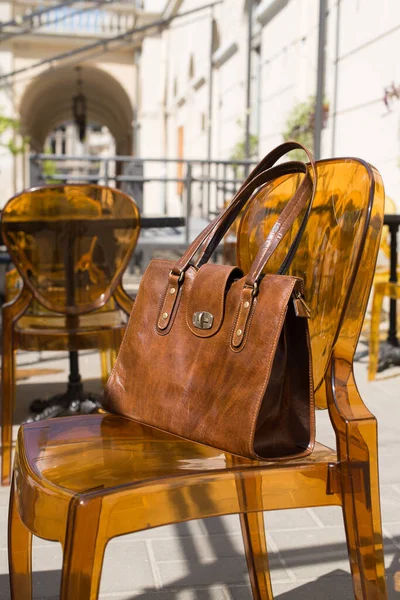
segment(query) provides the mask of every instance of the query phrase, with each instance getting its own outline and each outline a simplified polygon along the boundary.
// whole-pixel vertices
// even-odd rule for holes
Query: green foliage
[[[21,126],[19,120],[13,118],[0,115],[0,146],[8,149],[10,153],[15,156],[25,151],[27,146],[29,143],[29,138],[20,135],[20,130]],[[2,136],[7,133],[11,133],[13,134],[10,140],[6,142],[2,142]],[[16,140],[17,136],[19,139],[18,143]]]
[[[62,183],[53,178],[57,171],[57,166],[55,161],[49,159],[45,159],[42,164],[42,173],[47,184],[48,183]],[[47,147],[44,151],[45,154],[52,154],[51,149]]]
[[[233,149],[230,158],[237,161],[246,160],[246,141],[241,141],[236,144]],[[250,153],[249,159],[253,158],[257,156],[258,148],[258,136],[250,133],[249,140],[249,155]]]
[[[258,136],[254,134],[249,134],[249,157],[246,156],[246,145],[245,132],[243,131],[243,137],[242,141],[237,142],[233,148],[230,157],[232,160],[241,161],[257,157],[258,151]],[[244,131],[244,125],[241,119],[237,119],[237,124]]]
[[[235,179],[242,180],[245,174],[245,169],[239,166],[235,161],[239,162],[244,160],[251,159],[257,157],[258,151],[258,136],[254,134],[249,134],[249,157],[246,156],[246,142],[245,135],[243,132],[243,140],[236,143],[231,152],[230,158],[233,162],[233,170]],[[238,120],[237,123],[243,130],[243,124],[241,120]]]
[[[314,150],[314,139],[315,117],[316,97],[310,96],[307,101],[296,104],[288,115],[284,132],[282,134],[285,141],[290,140],[294,140],[299,142],[308,148],[312,151]],[[329,103],[324,101],[323,110],[323,127],[325,127],[329,111]],[[295,159],[304,160],[303,152],[299,150],[294,150],[290,155]]]

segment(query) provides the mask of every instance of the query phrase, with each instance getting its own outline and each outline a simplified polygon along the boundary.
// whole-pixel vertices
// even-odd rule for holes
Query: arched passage
[[[49,70],[35,78],[25,91],[20,104],[20,117],[24,134],[30,136],[32,149],[42,151],[47,135],[60,124],[72,119],[72,98],[77,94],[76,69],[72,66]],[[82,91],[86,98],[88,120],[108,127],[115,140],[118,154],[131,154],[132,140],[133,107],[127,94],[119,82],[114,79],[111,75],[100,69],[92,66],[84,65],[80,75],[83,81]]]

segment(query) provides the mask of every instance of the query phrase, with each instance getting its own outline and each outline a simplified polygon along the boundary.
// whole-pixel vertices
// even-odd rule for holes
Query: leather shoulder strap
[[[293,225],[295,221],[308,202],[308,209],[299,230],[303,231],[308,218],[315,194],[315,179],[312,179],[308,173],[302,182],[305,184],[299,187],[296,193],[287,204],[278,218],[258,252],[252,264],[246,279],[245,285],[252,287],[258,280],[262,272],[268,261],[282,240]],[[285,266],[284,269],[286,270],[294,256],[293,245],[296,250],[300,239],[297,241],[298,234],[289,252],[291,256],[290,262],[284,261]],[[279,271],[282,272],[282,265]]]
[[[241,210],[245,205],[255,190],[267,182],[287,174],[303,172],[306,176],[291,200],[296,204],[309,187],[309,176],[307,167],[304,163],[295,161],[284,163],[275,167],[271,167],[277,160],[293,149],[303,149],[309,158],[312,165],[315,165],[312,156],[307,149],[297,142],[286,142],[276,148],[265,157],[255,168],[246,180],[226,209],[198,235],[189,247],[181,259],[177,262],[172,271],[176,275],[180,276],[187,269],[197,252],[201,249],[197,267],[207,262],[213,252]]]
[[[255,180],[260,180],[262,177],[262,173],[270,169],[277,160],[292,150],[297,149],[303,150],[307,156],[312,166],[314,165],[313,157],[307,148],[295,141],[288,141],[278,146],[259,162],[242,186],[226,210],[220,215],[225,224],[219,225],[209,234],[198,257],[197,266],[200,266],[209,260],[210,256],[214,251],[245,204],[251,196],[251,193],[243,203],[239,197],[247,190],[249,190],[249,183]],[[299,163],[294,161],[279,166],[285,166],[289,169],[289,173],[302,172],[306,172],[304,168],[304,162]],[[235,207],[235,217],[227,216],[228,210],[234,205]],[[283,172],[277,175],[271,173],[275,177],[264,181],[269,181],[276,177],[276,178],[288,173]],[[296,165],[301,164],[301,168],[297,170]],[[240,202],[240,207],[237,211],[237,202]],[[290,170],[292,165],[294,170]]]

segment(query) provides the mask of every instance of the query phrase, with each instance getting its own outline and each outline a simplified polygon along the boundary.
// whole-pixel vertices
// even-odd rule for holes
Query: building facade
[[[18,118],[22,134],[30,139],[25,151],[14,157],[4,145],[9,133],[2,138],[0,171],[3,191],[1,206],[8,197],[29,183],[28,152],[45,150],[48,145],[57,150],[68,148],[67,154],[89,153],[135,155],[146,158],[211,159],[237,159],[246,157],[246,133],[248,129],[250,156],[261,157],[286,136],[298,133],[307,141],[312,131],[318,67],[322,64],[319,50],[320,0],[254,0],[249,20],[249,0],[222,0],[211,7],[208,0],[126,0],[88,10],[86,6],[57,8],[28,22],[20,19],[39,6],[24,0],[0,3],[0,20],[11,25],[0,30],[0,107],[4,115]],[[374,0],[326,0],[326,42],[324,52],[324,127],[322,131],[321,156],[360,156],[375,165],[382,173],[388,194],[400,207],[400,67],[396,59],[400,41],[400,1],[381,0],[378,8]],[[73,98],[78,92],[78,67],[87,106],[87,117],[93,142],[80,147],[73,129]],[[164,188],[145,195],[145,212],[181,212],[179,186],[172,182],[166,203]],[[155,163],[146,166],[146,177],[183,177],[183,165]],[[132,33],[118,42],[109,41],[126,32]],[[82,48],[104,41],[96,47],[81,53]]]
[[[48,152],[55,149],[78,155],[85,153],[131,154],[134,144],[133,125],[138,92],[137,85],[135,54],[140,47],[143,36],[130,34],[159,18],[158,13],[146,12],[142,0],[100,0],[95,2],[38,2],[34,0],[0,1],[0,116],[15,118],[20,126],[18,131],[9,128],[0,138],[0,174],[2,181],[1,207],[9,197],[29,184],[29,155],[33,152]],[[88,138],[81,144],[71,124],[74,120],[74,99],[80,94],[84,96]],[[8,150],[13,137],[17,148],[21,148],[21,139],[27,140],[24,150],[15,155]]]
[[[175,21],[156,38],[144,39],[141,62],[141,103],[139,109],[141,128],[140,152],[144,156],[231,158],[244,153],[248,85],[250,89],[250,125],[252,154],[261,157],[293,130],[297,115],[299,129],[307,127],[301,106],[315,99],[317,83],[319,16],[320,0],[254,0],[252,31],[250,85],[247,81],[249,50],[248,0],[224,0],[215,6]],[[324,107],[326,111],[321,146],[321,157],[358,156],[372,163],[381,171],[388,195],[394,199],[400,209],[400,67],[396,58],[400,42],[400,1],[382,0],[377,8],[375,0],[327,0],[326,25]],[[206,0],[184,0],[175,4],[181,13],[206,5]],[[307,114],[312,125],[313,114]]]

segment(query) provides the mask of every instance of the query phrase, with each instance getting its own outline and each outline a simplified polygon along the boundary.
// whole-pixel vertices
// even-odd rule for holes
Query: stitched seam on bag
[[[169,261],[165,261],[159,260],[161,261],[151,261],[148,265],[144,273],[139,286],[137,295],[136,296],[127,325],[126,326],[124,334],[116,360],[113,368],[111,372],[107,383],[105,387],[105,394],[109,388],[109,383],[111,380],[117,367],[122,350],[125,345],[127,337],[127,333],[132,319],[136,309],[137,304],[137,300],[141,291],[144,280],[148,270],[149,270],[150,266],[156,262],[165,264],[169,264]]]
[[[224,301],[226,286],[230,276],[233,271],[236,267],[231,267],[233,268],[229,271],[225,281],[225,284],[222,289],[220,311],[220,321],[217,329],[211,333],[204,335],[200,335],[193,331],[188,316],[190,304],[191,297],[194,289],[197,277],[194,281],[192,288],[190,291],[186,311],[186,321],[187,325],[192,332],[199,337],[203,338],[206,337],[210,337],[219,331],[223,321],[224,313]]]
[[[250,309],[250,314],[247,319],[246,322],[245,336],[243,337],[243,341],[241,345],[237,347],[233,346],[232,340],[234,335],[234,332],[237,326],[240,310],[243,303],[243,298],[242,298],[238,308],[234,322],[233,328],[230,335],[230,344],[232,351],[236,352],[240,352],[243,348],[249,336],[250,327],[255,311],[255,307],[258,303],[257,296],[255,296],[252,305]],[[284,275],[281,275],[280,278],[287,279],[295,279],[301,281],[301,278]]]
[[[250,432],[250,436],[248,449],[250,453],[254,457],[255,451],[252,447],[252,441],[254,443],[255,430],[256,422],[259,412],[263,395],[266,388],[267,382],[270,376],[270,369],[272,362],[273,356],[274,356],[278,338],[281,332],[284,320],[287,310],[287,306],[294,287],[294,281],[293,284],[289,290],[289,292],[286,296],[284,304],[284,308],[281,313],[270,354],[268,358],[266,373],[267,371],[267,375],[265,376],[261,392],[258,398],[254,408],[253,415]]]
[[[308,362],[309,368],[310,396],[310,411],[309,415],[310,437],[308,445],[302,452],[291,455],[287,457],[280,457],[268,460],[279,462],[287,460],[288,458],[293,459],[299,459],[310,455],[313,451],[315,444],[316,431],[315,428],[315,402],[312,367],[312,360],[310,360],[311,354],[311,347],[308,324],[306,326],[306,337],[308,354],[309,358]],[[302,279],[301,281],[303,286]]]
[[[309,442],[307,449],[311,453],[314,447],[315,443],[316,432],[315,429],[316,425],[315,420],[315,401],[314,386],[312,366],[312,362],[313,361],[309,360],[309,370],[310,392],[310,396],[311,400],[310,407],[310,433],[313,432],[312,438]],[[306,335],[307,347],[309,356],[311,356],[311,343],[308,324],[306,324]]]
[[[307,447],[302,452],[291,455],[287,457],[283,457],[269,458],[268,461],[275,462],[282,462],[288,460],[288,458],[293,459],[299,459],[308,456],[312,453],[315,446],[316,431],[315,428],[315,401],[313,377],[312,366],[312,360],[310,360],[311,354],[311,345],[308,326],[306,324],[306,331],[307,347],[309,359],[308,361],[309,367],[310,393],[310,414],[309,418],[310,430],[310,437],[312,437]],[[303,280],[299,278],[295,278],[301,281],[302,286],[303,288]],[[265,460],[257,455],[259,460]]]
[[[183,291],[183,282],[179,287],[176,299],[173,306],[168,325],[165,329],[161,329],[158,327],[159,315],[155,324],[155,330],[158,335],[163,336],[169,333],[172,327],[180,304],[181,298]],[[168,283],[163,297],[162,295],[162,301],[159,306],[158,315],[160,314],[161,308],[164,302],[167,291],[169,287],[169,283]]]
[[[167,279],[167,283],[164,289],[164,292],[162,293],[158,308],[156,318],[156,323],[155,327],[157,331],[158,328],[158,322],[160,319],[162,308],[165,302],[167,296],[167,292],[170,285],[169,281]],[[170,320],[171,318],[172,314],[171,316],[170,314]]]
[[[231,350],[237,353],[241,351],[244,347],[246,343],[249,336],[250,329],[254,314],[257,303],[257,299],[254,297],[251,309],[250,308],[250,313],[246,320],[245,333],[241,344],[237,347],[233,346],[233,341],[234,333],[236,329],[239,316],[242,304],[243,304],[243,300],[241,301],[234,324],[233,328],[231,332],[230,341]]]
[[[241,300],[240,302],[237,310],[236,313],[231,330],[230,337],[229,337],[231,349],[233,350],[231,341],[232,339],[233,333],[235,329],[236,325],[239,315],[241,307],[243,301],[241,296]]]

